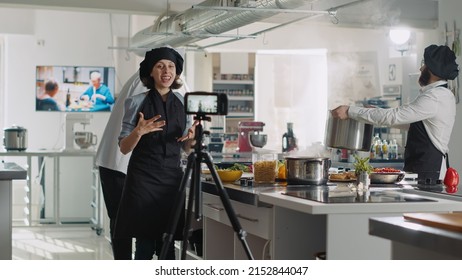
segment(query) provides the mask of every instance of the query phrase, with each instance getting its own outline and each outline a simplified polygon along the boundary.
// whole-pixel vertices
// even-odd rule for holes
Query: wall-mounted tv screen
[[[36,111],[82,112],[106,112],[111,111],[115,100],[114,94],[115,86],[115,67],[72,66],[36,66],[36,90],[35,94],[36,102]]]

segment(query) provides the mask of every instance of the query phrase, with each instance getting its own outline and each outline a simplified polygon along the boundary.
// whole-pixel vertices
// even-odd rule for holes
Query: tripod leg
[[[191,227],[192,210],[194,201],[194,197],[196,196],[197,183],[196,182],[195,177],[197,177],[196,173],[193,172],[192,177],[192,182],[190,186],[189,192],[189,196],[187,210],[186,220],[185,225],[183,231],[183,240],[181,254],[181,260],[185,260],[186,258],[186,254],[189,242],[188,238],[189,236],[189,230]],[[197,157],[194,165],[195,167],[197,164]],[[194,168],[193,166],[193,170],[195,170]]]
[[[163,237],[163,244],[159,258],[160,259],[164,260],[166,256],[169,247],[173,241],[174,233],[176,229],[181,212],[184,211],[182,204],[183,198],[187,185],[190,184],[190,179],[193,168],[193,165],[197,156],[195,153],[191,153],[188,157],[187,166],[177,193],[172,210],[172,214],[170,216],[170,222],[168,226],[167,225],[167,230]]]
[[[211,173],[213,179],[217,188],[218,193],[220,197],[228,217],[232,225],[234,230],[238,236],[247,255],[248,259],[252,260],[254,259],[252,255],[251,251],[245,238],[247,234],[242,228],[238,219],[231,204],[230,200],[226,191],[224,188],[222,183],[213,165],[211,156],[207,153],[202,153],[203,157],[204,157],[204,161],[207,165]]]

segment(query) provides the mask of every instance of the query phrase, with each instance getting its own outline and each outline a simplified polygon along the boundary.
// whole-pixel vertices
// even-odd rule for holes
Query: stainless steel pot
[[[329,158],[319,157],[285,157],[286,164],[287,184],[293,184],[323,185],[327,183],[328,179],[328,172],[331,165],[331,162]]]
[[[333,118],[329,111],[329,115],[326,130],[326,137],[325,142],[327,147],[364,151],[369,151],[371,146],[373,131],[373,125],[351,119],[342,120],[337,118]]]
[[[10,151],[10,150],[23,151],[27,149],[27,140],[28,142],[27,133],[27,129],[24,128],[19,126],[11,126],[13,127],[5,128],[4,130],[4,134],[3,143],[5,150]]]

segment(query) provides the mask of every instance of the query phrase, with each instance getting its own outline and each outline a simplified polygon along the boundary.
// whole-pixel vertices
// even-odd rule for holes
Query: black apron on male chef
[[[170,212],[174,211],[173,206],[183,176],[183,172],[180,166],[181,154],[181,142],[176,141],[182,135],[186,125],[186,115],[182,102],[171,91],[168,95],[167,101],[163,102],[162,98],[156,90],[151,90],[140,107],[139,111],[143,112],[145,119],[149,119],[157,115],[162,115],[161,119],[167,121],[162,131],[158,131],[143,135],[131,154],[124,189],[117,217],[115,233],[115,237],[132,237],[154,239],[161,239],[169,224]],[[181,240],[184,223],[184,210],[178,222],[175,235],[175,240]]]
[[[404,171],[409,172],[417,173],[419,183],[430,184],[439,184],[440,182],[439,178],[443,154],[435,146],[430,139],[422,121],[411,123],[409,128],[404,157]]]

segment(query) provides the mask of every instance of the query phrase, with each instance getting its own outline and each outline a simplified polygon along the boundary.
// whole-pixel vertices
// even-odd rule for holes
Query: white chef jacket
[[[398,126],[407,125],[415,122],[422,121],[430,139],[437,149],[444,154],[448,152],[448,146],[454,123],[456,114],[456,104],[454,95],[449,89],[440,86],[447,84],[447,81],[438,81],[420,89],[420,93],[414,101],[407,105],[400,106],[396,108],[385,109],[381,108],[367,108],[350,106],[348,113],[349,117],[353,119],[362,121],[379,126]]]
[[[147,90],[140,80],[138,71],[131,77],[129,79],[122,88],[111,113],[98,148],[96,156],[96,165],[121,172],[126,174],[128,163],[131,153],[125,155],[121,153],[118,144],[118,137],[120,133],[122,125],[122,120],[124,113],[124,102],[126,98],[145,91]]]

